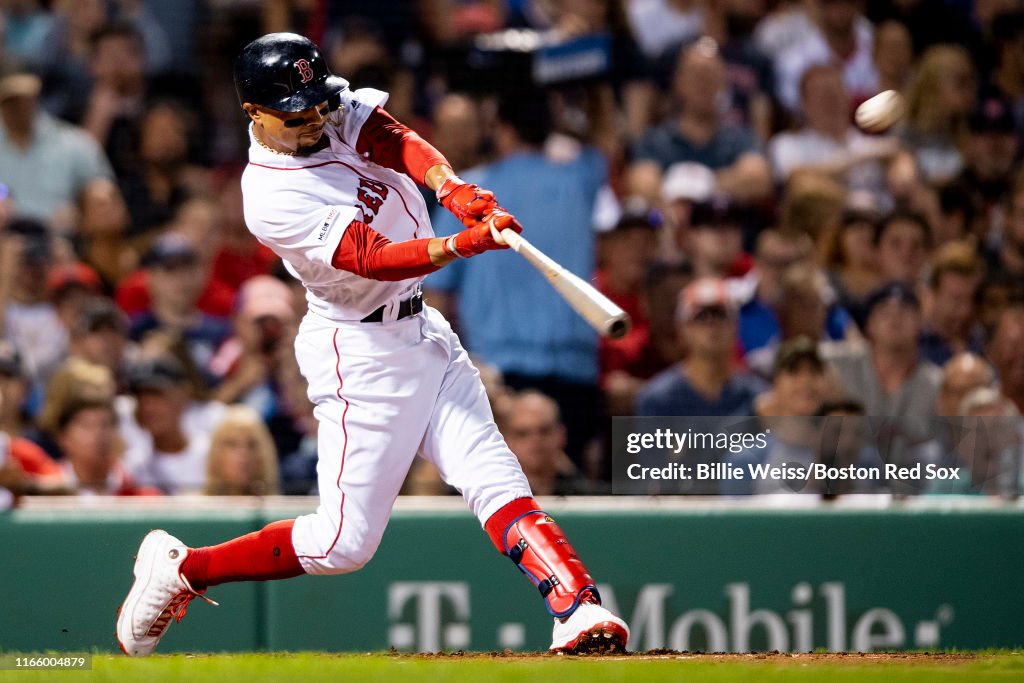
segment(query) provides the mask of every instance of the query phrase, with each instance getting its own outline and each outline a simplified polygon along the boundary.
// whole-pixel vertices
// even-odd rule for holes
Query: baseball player
[[[522,230],[514,218],[498,205],[492,193],[458,179],[443,155],[383,110],[388,94],[374,89],[349,90],[347,81],[330,73],[317,46],[300,35],[276,32],[246,45],[236,62],[233,79],[249,122],[249,164],[242,178],[246,224],[258,240],[272,249],[307,290],[308,311],[296,336],[296,354],[318,421],[318,472],[320,503],[315,513],[269,524],[264,529],[216,546],[192,548],[160,529],[143,538],[134,567],[135,581],[119,611],[116,633],[123,652],[134,657],[151,654],[173,619],[181,620],[189,602],[211,587],[225,582],[280,579],[303,575],[355,572],[368,562],[379,545],[395,499],[416,453],[435,464],[445,481],[461,492],[494,544],[534,582],[555,620],[551,650],[571,653],[624,650],[629,636],[625,622],[603,607],[593,579],[556,523],[537,504],[519,465],[496,428],[479,375],[445,318],[421,301],[421,278],[458,258],[472,258],[489,250],[507,248],[496,229]],[[435,239],[418,183],[426,186],[467,227],[451,237]]]

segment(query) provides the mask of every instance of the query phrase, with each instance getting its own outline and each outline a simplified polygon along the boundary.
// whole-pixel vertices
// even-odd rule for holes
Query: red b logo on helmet
[[[304,59],[300,59],[295,62],[294,66],[298,69],[302,84],[304,84],[310,81],[314,77],[314,73],[308,61]]]

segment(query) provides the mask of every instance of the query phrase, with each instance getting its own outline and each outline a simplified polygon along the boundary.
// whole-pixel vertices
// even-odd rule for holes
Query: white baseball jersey
[[[288,271],[305,285],[310,311],[336,322],[360,320],[385,304],[384,320],[395,320],[400,302],[417,292],[422,276],[394,282],[370,280],[333,267],[331,261],[349,223],[356,218],[394,242],[433,236],[426,205],[414,181],[403,174],[376,164],[354,149],[360,130],[375,107],[385,104],[388,94],[370,88],[341,93],[341,107],[331,114],[325,129],[330,145],[308,157],[277,154],[257,143],[250,128],[249,164],[242,177],[245,221],[255,237],[282,258]]]
[[[242,178],[246,223],[257,238],[283,258],[290,272],[306,285],[309,308],[295,339],[296,355],[318,423],[318,489],[321,500],[316,512],[296,518],[291,539],[302,568],[311,575],[357,571],[377,549],[399,490],[417,453],[435,465],[443,480],[460,491],[482,523],[508,502],[532,495],[525,475],[496,427],[479,374],[446,319],[428,305],[421,313],[398,320],[398,303],[417,291],[421,277],[395,282],[376,281],[334,268],[330,263],[348,224],[358,218],[394,242],[434,236],[422,196],[410,177],[375,164],[355,151],[356,138],[372,110],[386,101],[387,94],[369,89],[342,93],[342,106],[326,129],[331,146],[305,158],[276,154],[251,140],[249,165]],[[386,309],[381,323],[363,323],[359,321],[384,304]]]

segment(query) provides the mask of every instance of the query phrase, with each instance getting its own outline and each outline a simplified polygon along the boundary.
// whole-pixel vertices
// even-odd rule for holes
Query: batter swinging
[[[400,488],[417,452],[436,466],[444,480],[462,493],[494,544],[534,582],[555,619],[551,650],[574,653],[625,649],[629,636],[625,622],[601,606],[596,584],[555,522],[540,510],[517,461],[496,428],[479,376],[450,326],[437,311],[421,303],[421,278],[454,260],[506,247],[495,228],[522,229],[491,193],[460,180],[439,152],[384,111],[387,94],[373,89],[349,90],[347,81],[330,73],[318,48],[303,36],[280,33],[263,36],[245,47],[235,64],[234,79],[242,106],[250,119],[249,164],[242,178],[246,224],[255,236],[282,258],[289,272],[305,285],[309,307],[296,339],[296,354],[319,424],[319,505],[315,513],[270,524],[264,529],[213,547],[190,548],[161,529],[143,538],[134,567],[135,581],[119,612],[116,635],[128,656],[151,654],[173,618],[182,619],[188,603],[211,587],[225,582],[280,579],[306,574],[336,574],[356,571],[368,562],[379,545]],[[435,238],[417,182],[434,190],[441,204],[460,219],[466,229],[450,238]]]

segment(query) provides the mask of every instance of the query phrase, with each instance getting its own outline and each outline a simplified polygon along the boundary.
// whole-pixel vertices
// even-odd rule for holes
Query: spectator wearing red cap
[[[286,458],[298,449],[303,438],[312,428],[307,419],[310,409],[294,356],[293,348],[298,322],[294,309],[292,289],[279,280],[266,274],[246,280],[239,293],[239,306],[233,321],[234,335],[223,344],[211,363],[212,373],[221,380],[212,397],[224,403],[242,403],[253,409],[268,425],[278,452]]]
[[[640,416],[712,416],[753,415],[754,398],[767,388],[762,381],[737,369],[734,360],[737,330],[737,310],[723,279],[703,278],[688,285],[680,296],[677,312],[677,321],[685,355],[682,361],[657,375],[640,390],[636,402],[636,414]]]
[[[49,297],[55,308],[60,321],[66,330],[72,330],[79,312],[87,302],[101,294],[102,284],[97,273],[90,267],[80,262],[68,262],[53,266],[48,273],[46,284]]]
[[[268,380],[277,362],[282,348],[290,348],[290,339],[294,338],[296,321],[292,304],[292,292],[284,283],[268,275],[260,275],[249,280],[242,286],[238,298],[239,306],[233,321],[234,335],[222,345],[211,364],[211,369],[216,376],[226,380],[217,388],[216,397],[225,403],[246,402],[244,398],[251,391]]]

